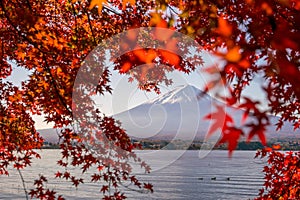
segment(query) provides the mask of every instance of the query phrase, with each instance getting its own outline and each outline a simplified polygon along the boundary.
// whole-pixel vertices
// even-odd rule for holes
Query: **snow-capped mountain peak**
[[[191,85],[182,85],[178,86],[174,89],[162,95],[157,97],[147,103],[156,104],[168,104],[181,103],[194,101],[198,101],[197,95],[198,96],[201,92],[201,90]]]

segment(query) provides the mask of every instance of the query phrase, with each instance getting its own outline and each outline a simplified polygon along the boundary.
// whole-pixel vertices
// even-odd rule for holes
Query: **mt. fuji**
[[[198,98],[202,91],[195,87],[190,85],[182,85],[166,93],[144,103],[114,116],[117,120],[121,121],[122,125],[130,136],[138,138],[174,138],[175,136],[179,139],[194,139],[194,137],[204,137],[207,132],[210,122],[203,119],[204,116],[213,111],[213,102],[217,102],[213,98],[206,94]]]
[[[199,95],[202,91],[195,87],[190,85],[182,85],[177,87],[173,90],[168,92],[149,101],[148,103],[153,104],[165,104],[184,103],[193,101],[197,101],[197,95]]]
[[[145,138],[154,139],[182,139],[186,140],[203,139],[207,134],[211,121],[202,119],[208,114],[215,111],[214,103],[226,107],[226,111],[233,117],[235,121],[239,123],[242,119],[243,111],[229,107],[210,96],[204,93],[199,89],[190,85],[182,85],[168,92],[128,110],[120,113],[113,116],[121,122],[123,127],[127,132],[130,137],[141,139]],[[278,122],[278,117],[270,116],[270,121],[272,125],[269,126],[267,131],[267,137],[280,138],[292,137],[291,138],[300,137],[299,131],[294,132],[293,127],[291,123],[286,123],[279,132],[276,132],[276,128],[274,125]],[[58,143],[58,136],[55,129],[38,130],[47,142]],[[248,120],[254,120],[249,117]],[[218,133],[214,135],[218,137]],[[213,138],[214,141],[217,138]]]
[[[226,107],[226,111],[233,117],[236,122],[241,122],[243,113],[242,111],[225,105],[207,94],[203,94],[202,90],[190,85],[181,85],[174,89],[151,100],[146,101],[146,102],[128,110],[115,115],[113,116],[122,123],[122,127],[126,130],[129,136],[139,139],[147,138],[152,139],[177,139],[192,140],[195,138],[200,139],[204,138],[208,131],[211,121],[207,120],[204,120],[204,116],[215,111],[214,104],[223,105]],[[275,126],[269,126],[267,132],[268,137],[279,137],[278,133],[282,137],[294,135],[292,124],[286,123],[281,130],[281,131],[276,134]],[[271,116],[270,119],[271,124],[275,125],[279,117]],[[249,121],[254,119],[248,118]]]

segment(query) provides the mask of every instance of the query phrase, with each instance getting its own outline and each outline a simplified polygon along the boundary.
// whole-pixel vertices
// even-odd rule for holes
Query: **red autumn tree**
[[[250,140],[254,135],[258,135],[264,145],[265,145],[264,133],[265,127],[268,123],[268,119],[267,112],[281,116],[277,124],[279,130],[285,120],[294,123],[295,130],[299,125],[299,117],[298,113],[299,107],[300,86],[298,80],[300,74],[299,69],[299,42],[300,5],[298,1],[289,0],[285,1],[241,1],[222,0],[218,1],[160,1],[160,8],[156,11],[167,24],[192,37],[206,50],[217,56],[221,57],[225,64],[219,67],[219,71],[212,71],[221,74],[221,78],[208,85],[207,89],[215,86],[220,83],[227,85],[229,95],[223,98],[230,105],[236,105],[242,109],[246,110],[246,114],[253,114],[256,118],[256,123],[248,124],[250,130],[247,134],[240,129],[240,134],[246,134]],[[260,110],[258,106],[262,102],[256,102],[250,97],[245,96],[243,92],[248,86],[252,85],[253,79],[257,76],[264,77],[266,85],[260,85],[266,93],[268,100],[269,111],[265,112]],[[234,130],[226,133],[225,126],[223,137],[239,139],[236,137],[230,137],[230,134],[235,134]],[[232,146],[229,150],[233,150],[236,146]],[[176,19],[176,24],[172,19]]]
[[[299,109],[300,85],[298,78],[300,74],[300,2],[295,0],[265,0],[261,1],[249,0],[245,1],[239,0],[235,1],[229,0],[209,0],[207,1],[159,1],[160,5],[156,10],[157,15],[166,22],[168,27],[174,27],[181,32],[187,34],[192,37],[206,50],[217,56],[221,57],[225,64],[219,67],[219,71],[210,70],[214,73],[221,73],[221,78],[207,84],[207,90],[216,87],[219,83],[227,85],[229,96],[222,97],[227,103],[245,110],[244,118],[252,114],[257,120],[243,125],[251,128],[246,132],[242,127],[237,127],[230,116],[225,116],[225,124],[214,123],[210,130],[220,128],[222,132],[222,137],[218,143],[228,143],[229,154],[234,150],[241,135],[245,135],[250,141],[254,136],[258,136],[262,143],[266,145],[265,131],[269,121],[268,113],[279,116],[277,129],[281,128],[285,121],[290,121],[294,126],[294,130],[299,129],[300,121]],[[268,165],[264,168],[265,176],[265,189],[261,190],[259,199],[299,199],[299,190],[300,158],[299,153],[290,153],[285,155],[268,148],[262,153],[263,157],[268,156]],[[256,76],[264,77],[265,85],[260,85],[267,97],[268,105],[268,110],[262,110],[258,107],[261,102],[254,100],[243,92],[247,87],[251,86]],[[222,108],[217,108],[218,113],[223,113]],[[213,112],[209,118],[213,119]]]
[[[257,200],[280,199],[280,200],[287,199],[299,199],[300,195],[300,161],[299,157],[300,152],[289,152],[285,154],[275,151],[262,150],[257,152],[256,157],[264,158],[264,157],[268,156],[268,165],[264,167],[265,178],[264,187],[260,191]]]
[[[269,123],[268,114],[276,114],[281,117],[277,125],[279,129],[285,121],[293,122],[295,129],[299,129],[299,107],[300,87],[298,79],[300,75],[299,68],[300,57],[299,46],[300,3],[295,0],[234,1],[230,0],[188,1],[108,1],[86,0],[73,1],[65,0],[58,1],[2,0],[0,4],[0,52],[1,56],[0,83],[1,102],[0,113],[0,174],[8,174],[7,166],[12,165],[19,170],[29,165],[33,157],[40,157],[34,148],[40,148],[43,140],[36,131],[31,114],[45,115],[47,122],[54,122],[57,128],[72,127],[73,120],[72,105],[72,92],[77,73],[86,56],[104,40],[131,28],[152,26],[176,30],[193,38],[207,51],[223,59],[224,65],[209,72],[221,74],[220,78],[209,83],[205,89],[209,90],[221,84],[227,85],[229,96],[222,97],[229,105],[236,106],[245,111],[245,117],[252,115],[256,121],[243,125],[248,127],[248,133],[241,127],[237,127],[230,116],[226,117],[225,125],[215,123],[222,131],[221,143],[227,142],[230,154],[235,148],[238,140],[243,133],[250,140],[255,136],[259,137],[262,143],[266,144],[264,132]],[[92,181],[106,181],[101,190],[107,199],[121,199],[126,197],[119,190],[120,180],[131,180],[137,187],[152,190],[151,184],[146,183],[142,184],[133,176],[129,174],[131,168],[121,161],[130,157],[138,162],[149,172],[149,167],[139,160],[132,151],[136,146],[130,143],[130,139],[114,119],[104,116],[94,109],[91,116],[97,121],[97,126],[80,121],[86,127],[75,132],[69,128],[65,128],[61,133],[62,159],[58,161],[59,166],[80,166],[84,172],[92,166],[96,166],[100,170],[92,175]],[[149,49],[143,49],[124,54],[115,62],[115,69],[122,73],[127,73],[139,81],[141,89],[159,91],[159,85],[162,81],[167,84],[172,84],[165,76],[166,71],[177,70],[188,73],[196,68],[188,60],[165,51]],[[268,98],[269,110],[259,110],[259,103],[244,95],[243,91],[250,86],[255,75],[263,77],[266,84],[262,86]],[[19,67],[31,70],[29,80],[22,83],[22,87],[17,87],[3,79],[11,75],[12,63]],[[93,150],[85,145],[87,141],[79,136],[88,132],[90,128],[106,130],[95,132],[96,139],[107,140],[104,146],[93,142],[95,138],[88,138],[89,144],[96,145],[99,155],[95,156]],[[48,189],[40,190],[47,178],[41,176],[35,183],[37,189],[30,192],[31,196],[42,198],[52,198],[56,193]],[[98,93],[110,92],[109,80],[110,70],[104,69],[97,88]],[[84,181],[67,172],[57,172],[56,176],[70,181],[76,186]],[[83,91],[82,96],[86,101],[84,109],[92,109],[92,100]],[[151,62],[156,62],[153,70],[143,70],[137,66]],[[108,191],[111,184],[115,190],[111,196]],[[106,151],[108,147],[113,149],[116,154]],[[125,150],[123,154],[118,154],[118,148]],[[270,162],[275,164],[279,161],[270,158]],[[74,139],[79,145],[71,145]],[[160,76],[153,75],[158,70]],[[168,67],[161,67],[162,63]],[[84,86],[89,89],[89,85]]]
[[[139,12],[132,15],[133,5],[123,3],[127,7],[121,12],[115,11],[108,6],[104,6],[101,15],[96,9],[92,9],[90,1],[37,1],[27,0],[21,1],[5,0],[0,2],[0,52],[1,56],[0,83],[1,102],[0,129],[0,174],[9,174],[8,167],[12,165],[19,170],[29,166],[33,157],[40,157],[34,149],[42,147],[43,140],[36,130],[32,118],[32,114],[44,115],[47,122],[54,122],[56,128],[69,127],[64,129],[60,132],[62,157],[57,163],[67,169],[68,166],[77,166],[84,173],[92,167],[99,169],[91,174],[91,181],[101,183],[99,190],[105,199],[121,199],[126,198],[119,188],[122,181],[128,181],[142,190],[152,191],[152,185],[148,183],[142,183],[131,174],[131,166],[125,161],[131,159],[139,164],[149,173],[150,168],[136,156],[132,150],[138,146],[131,143],[130,139],[114,119],[102,115],[94,109],[93,114],[94,120],[97,120],[97,126],[104,130],[102,135],[99,129],[95,136],[99,140],[103,137],[107,140],[105,145],[93,145],[97,149],[97,153],[85,145],[83,139],[77,136],[82,132],[91,130],[74,130],[70,128],[74,125],[72,121],[72,92],[76,74],[81,64],[90,51],[96,47],[99,42],[136,24],[147,26],[148,19],[147,12],[152,8],[152,4],[140,2]],[[34,198],[46,199],[63,198],[50,189],[45,188],[46,177],[42,176],[35,181],[36,188],[28,193]],[[3,79],[11,75],[12,65],[30,70],[29,81],[23,81],[21,87],[17,87]],[[57,172],[55,176],[69,181],[76,187],[84,181],[67,170]],[[98,92],[110,90],[108,81],[99,83]],[[86,107],[80,109],[89,109],[91,105],[87,98]],[[114,2],[114,5],[122,7],[122,2]],[[118,153],[117,148],[124,150],[122,154]],[[91,127],[88,123],[85,127]],[[73,145],[75,139],[77,145]]]

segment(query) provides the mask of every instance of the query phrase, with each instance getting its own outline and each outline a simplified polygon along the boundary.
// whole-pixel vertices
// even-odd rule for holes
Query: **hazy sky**
[[[99,109],[105,113],[109,115],[115,114],[124,111],[142,103],[150,99],[157,97],[157,94],[153,92],[148,92],[142,91],[137,88],[137,82],[135,81],[131,83],[128,82],[128,76],[120,75],[118,72],[114,71],[111,77],[111,85],[114,90],[112,94],[107,94],[103,96],[98,96],[95,100]],[[189,84],[194,86],[202,90],[208,82],[212,79],[212,76],[205,73],[203,69],[215,65],[221,61],[205,52],[202,56],[205,63],[205,65],[197,69],[193,72],[188,75],[178,71],[175,71],[167,74],[167,77],[173,80],[174,84],[168,87],[160,86],[162,94],[167,92],[180,85],[184,85]],[[260,87],[265,81],[261,78],[257,78],[252,82],[252,86],[247,88],[244,92],[244,94],[254,99],[263,100],[262,102],[267,102],[264,100],[265,96],[264,93]],[[220,93],[226,89],[219,87],[218,90]]]
[[[106,114],[109,115],[118,113],[126,110],[142,103],[157,96],[154,92],[147,92],[137,89],[137,82],[128,83],[128,76],[120,75],[118,72],[114,71],[111,77],[111,85],[114,90],[112,94],[106,93],[103,97],[98,96],[95,100],[98,108]],[[207,75],[202,71],[203,67],[200,68],[188,75],[182,73],[177,71],[167,74],[168,77],[172,78],[174,84],[170,87],[167,88],[163,86],[160,87],[162,94],[171,90],[176,86],[189,84],[194,86],[200,89],[203,89],[205,85],[210,79],[211,77]],[[247,88],[244,94],[254,99],[264,99],[263,91],[259,88],[263,82],[264,84],[263,79],[256,78],[252,84],[252,86]],[[28,79],[29,72],[23,69],[14,66],[12,74],[7,80],[12,82],[20,87],[21,81]],[[36,125],[37,129],[47,128],[51,128],[54,124],[47,124],[42,120],[44,120],[43,116],[34,116],[34,120],[36,121]],[[206,53],[202,57],[205,63],[204,67],[211,66],[219,61],[215,58]]]

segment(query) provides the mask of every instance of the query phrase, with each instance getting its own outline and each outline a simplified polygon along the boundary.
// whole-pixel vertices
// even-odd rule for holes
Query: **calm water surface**
[[[228,151],[213,151],[204,158],[199,160],[198,151],[187,151],[177,160],[167,165],[163,162],[168,158],[184,153],[181,151],[161,151],[158,157],[151,159],[150,164],[154,167],[155,171],[148,175],[138,172],[137,175],[142,181],[153,183],[155,192],[152,194],[139,193],[125,189],[128,199],[182,199],[191,200],[195,199],[212,200],[227,200],[253,199],[258,193],[258,189],[262,188],[263,178],[262,167],[265,163],[257,159],[253,159],[256,151],[235,151],[232,158],[228,158]],[[76,189],[69,183],[59,179],[51,178],[55,172],[59,169],[56,165],[56,162],[59,157],[59,150],[43,150],[42,154],[43,160],[35,160],[32,166],[23,171],[23,175],[28,189],[32,188],[32,180],[38,177],[38,174],[43,174],[49,177],[48,187],[55,190],[61,194],[67,199],[89,199],[93,200],[98,199],[102,199],[98,192],[100,187],[86,180],[85,184]],[[0,199],[25,199],[21,181],[16,170],[11,170],[10,177],[0,176]],[[147,161],[147,151],[143,151],[142,157]],[[80,177],[80,173],[74,169],[73,173],[77,173]]]

